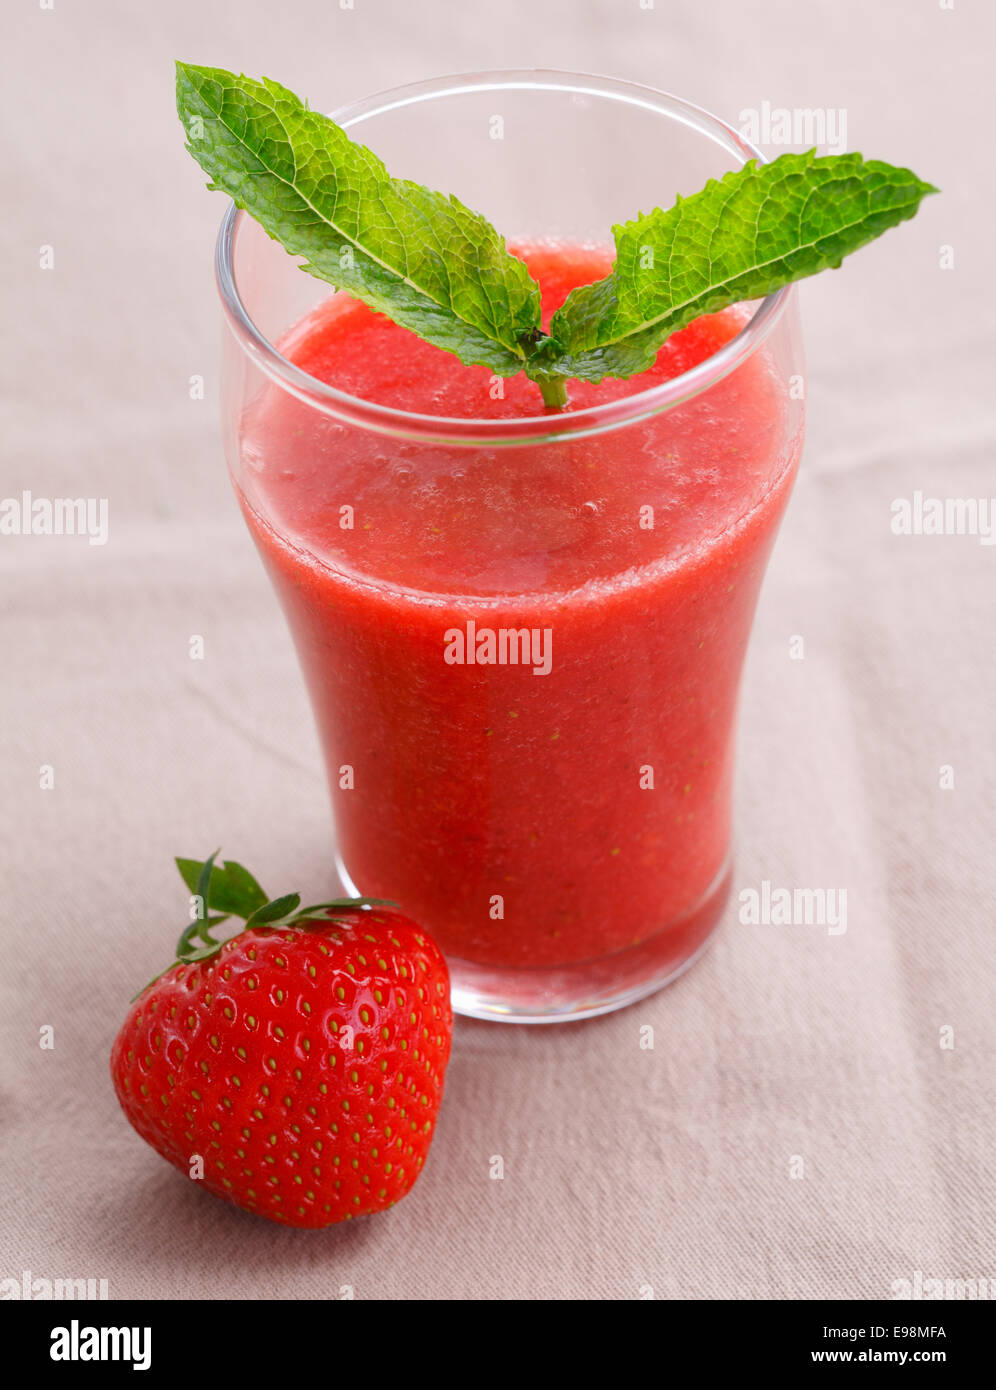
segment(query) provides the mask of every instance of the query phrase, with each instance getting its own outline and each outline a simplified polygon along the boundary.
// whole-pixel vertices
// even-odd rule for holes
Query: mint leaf
[[[552,318],[548,337],[537,345],[526,371],[598,382],[605,376],[628,377],[649,368],[666,338],[699,316],[772,293],[791,282],[840,265],[842,258],[916,213],[923,196],[938,191],[906,169],[852,155],[818,157],[813,153],[787,154],[760,168],[752,161],[664,211],[659,209],[613,229],[618,256],[612,273],[601,281],[574,290]]]
[[[219,69],[176,63],[177,111],[188,135],[188,149],[211,179],[210,187],[223,190],[289,252],[307,259],[303,269],[348,293],[470,365],[484,365],[500,377],[522,372],[532,341],[539,336],[540,294],[538,285],[488,222],[456,200],[411,182],[392,179],[382,162],[324,115],[311,110],[291,92],[270,79],[257,81]]]

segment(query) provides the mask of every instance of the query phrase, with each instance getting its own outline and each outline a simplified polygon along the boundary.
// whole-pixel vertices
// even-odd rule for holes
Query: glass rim
[[[757,350],[780,319],[796,286],[791,284],[761,300],[739,332],[709,357],[672,379],[612,401],[571,411],[507,418],[436,416],[402,409],[353,396],[309,374],[285,357],[254,321],[240,294],[234,264],[235,246],[245,214],[231,202],[222,220],[215,248],[215,280],[228,324],[241,348],[265,375],[303,402],[339,420],[384,435],[441,444],[502,446],[544,443],[587,437],[643,420],[685,402],[726,377]],[[651,87],[599,75],[547,69],[513,69],[446,75],[377,92],[329,113],[344,129],[386,112],[437,98],[488,90],[545,90],[599,97],[645,108],[691,127],[730,152],[766,164],[763,153],[725,121],[691,102]]]

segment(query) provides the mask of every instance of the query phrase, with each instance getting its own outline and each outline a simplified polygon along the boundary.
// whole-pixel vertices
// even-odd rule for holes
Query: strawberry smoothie
[[[239,492],[247,520],[287,615],[309,686],[330,775],[341,863],[360,892],[393,899],[434,933],[451,960],[485,968],[573,967],[631,949],[661,979],[689,960],[714,925],[727,889],[735,712],[741,669],[763,570],[796,473],[802,423],[790,431],[786,387],[762,346],[733,373],[683,405],[597,436],[516,447],[463,447],[389,438],[321,415],[276,386],[266,385],[242,417]],[[542,413],[538,388],[521,376],[500,383],[341,295],[333,295],[286,336],[279,349],[303,370],[345,392],[400,409],[443,416],[514,418]],[[653,369],[636,379],[570,384],[571,410],[615,399],[674,377],[712,355],[744,326],[748,313],[739,308],[700,320],[666,342]],[[605,276],[612,257],[590,247],[539,245],[519,250],[542,285],[547,316],[573,286]]]

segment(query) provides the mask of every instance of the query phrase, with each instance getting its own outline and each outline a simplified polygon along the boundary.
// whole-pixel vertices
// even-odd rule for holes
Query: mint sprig
[[[859,154],[819,157],[812,153],[784,155],[762,167],[752,161],[664,211],[659,209],[613,229],[617,255],[613,271],[605,280],[573,290],[550,323],[549,372],[596,382],[606,376],[627,377],[650,368],[665,339],[700,316],[773,293],[789,283],[838,266],[846,256],[916,213],[923,197],[937,190],[908,170],[877,161],[865,161]]]
[[[191,153],[212,179],[209,187],[223,190],[289,252],[305,258],[305,269],[470,365],[483,365],[501,377],[523,372],[538,384],[548,407],[567,404],[566,380],[630,376],[649,369],[666,338],[701,315],[773,293],[796,280],[839,266],[844,257],[916,213],[924,196],[938,191],[908,170],[850,155],[785,154],[766,166],[751,162],[687,198],[613,228],[618,258],[608,278],[573,290],[543,333],[540,317],[540,288],[490,223],[455,199],[412,182],[392,178],[378,157],[270,78],[258,81],[220,69],[177,63],[177,106]],[[252,891],[227,865],[223,902]]]

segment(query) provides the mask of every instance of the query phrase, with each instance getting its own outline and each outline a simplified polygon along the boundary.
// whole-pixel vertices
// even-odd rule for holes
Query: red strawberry
[[[203,1173],[203,1186],[241,1207],[290,1226],[316,1228],[389,1207],[409,1191],[424,1164],[439,1107],[452,1032],[448,971],[432,937],[382,899],[342,899],[302,910],[296,893],[270,903],[251,875],[234,861],[214,867],[214,855],[205,863],[177,860],[188,886],[197,889],[198,920],[181,935],[176,962],[136,998],[112,1048],[111,1069],[117,1096],[131,1124],[159,1153],[190,1177]],[[247,918],[246,929],[219,946],[209,929],[233,913]]]

